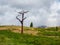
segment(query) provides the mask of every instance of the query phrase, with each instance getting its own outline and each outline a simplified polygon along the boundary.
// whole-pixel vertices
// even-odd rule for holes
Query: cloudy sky
[[[20,23],[16,18],[17,14],[18,15],[17,11],[18,12],[22,10],[25,10],[30,11],[24,15],[26,16],[24,17],[28,17],[27,18],[24,22],[24,26],[29,26],[32,21],[34,25],[34,27],[35,27],[43,25],[50,26],[59,26],[60,24],[60,18],[59,20],[60,16],[60,0],[0,0],[0,25],[22,25]]]

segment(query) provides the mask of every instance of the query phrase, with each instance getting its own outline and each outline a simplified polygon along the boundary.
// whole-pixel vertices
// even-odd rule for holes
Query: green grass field
[[[58,28],[58,30],[56,31],[56,28],[55,27],[50,27],[50,28],[29,28],[29,27],[24,27],[24,32],[27,32],[27,31],[33,31],[32,33],[30,32],[29,33],[20,34],[19,32],[16,33],[16,32],[13,31],[19,30],[20,28],[19,26],[0,26],[0,45],[60,45],[60,28]],[[34,35],[35,34],[34,32],[37,32],[36,35]],[[38,31],[38,32],[37,31]]]

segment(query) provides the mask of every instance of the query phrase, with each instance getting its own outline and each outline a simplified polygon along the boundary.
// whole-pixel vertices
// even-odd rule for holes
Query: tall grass
[[[1,30],[0,33],[0,45],[59,45],[60,43],[60,37],[59,39],[46,37],[42,36],[36,36],[25,34],[21,34],[12,32],[9,30]]]

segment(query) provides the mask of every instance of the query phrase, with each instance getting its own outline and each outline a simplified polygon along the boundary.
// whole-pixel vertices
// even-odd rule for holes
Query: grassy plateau
[[[28,27],[24,27],[24,34],[22,34],[20,33],[21,29],[21,27],[19,26],[0,26],[0,45],[60,45],[60,28],[59,26],[57,31],[56,27],[52,27],[42,28],[34,28]]]

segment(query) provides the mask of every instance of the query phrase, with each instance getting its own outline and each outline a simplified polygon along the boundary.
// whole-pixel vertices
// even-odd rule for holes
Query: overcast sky
[[[0,0],[0,25],[22,25],[20,23],[16,18],[17,14],[18,15],[17,11],[18,12],[22,10],[25,10],[30,11],[24,15],[26,16],[24,17],[28,17],[27,18],[24,22],[24,26],[29,26],[32,21],[34,25],[34,27],[35,27],[43,25],[50,26],[59,26],[60,24],[60,0]]]

